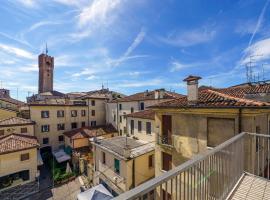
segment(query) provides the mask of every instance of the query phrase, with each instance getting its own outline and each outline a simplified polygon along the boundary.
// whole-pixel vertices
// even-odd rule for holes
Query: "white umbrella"
[[[67,162],[66,171],[66,173],[71,173],[72,172],[69,162]]]

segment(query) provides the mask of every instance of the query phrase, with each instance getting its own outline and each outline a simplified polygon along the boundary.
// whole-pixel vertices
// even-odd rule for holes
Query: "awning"
[[[41,158],[40,150],[37,151],[38,167],[39,166],[40,166],[44,164],[43,161],[42,156]]]
[[[77,199],[80,200],[109,200],[113,198],[113,195],[101,184],[100,184],[96,186],[91,188],[88,190],[77,195]]]
[[[60,163],[70,160],[72,158],[62,149],[58,149],[60,150],[55,151],[52,153],[55,158],[59,164]]]

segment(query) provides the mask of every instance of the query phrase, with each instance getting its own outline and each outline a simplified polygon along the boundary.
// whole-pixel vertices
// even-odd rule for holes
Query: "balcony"
[[[197,155],[192,159],[173,169],[127,192],[126,192],[115,198],[117,200],[124,199],[128,200],[141,199],[164,199],[168,200],[173,199],[211,199],[215,200],[220,199],[270,199],[270,184],[269,180],[270,172],[269,164],[270,150],[270,136],[250,133],[241,133],[223,143],[209,151],[201,155]]]
[[[172,147],[172,136],[165,135],[161,134],[158,134],[157,137],[158,137],[157,140],[157,144],[162,145],[163,145],[167,146]]]

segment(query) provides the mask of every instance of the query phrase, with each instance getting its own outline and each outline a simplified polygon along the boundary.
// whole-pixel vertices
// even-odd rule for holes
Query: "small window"
[[[131,108],[131,113],[135,112],[134,111],[134,108],[132,106]]]
[[[95,110],[92,110],[91,113],[92,116],[95,116]]]
[[[96,126],[96,121],[91,121],[91,126]]]
[[[118,159],[114,159],[114,171],[118,174],[120,174],[120,161]]]
[[[130,133],[133,134],[134,134],[134,120],[131,120],[130,123],[130,131],[131,129]]]
[[[122,104],[119,104],[119,110],[122,110]]]
[[[150,155],[148,158],[148,167],[150,168],[154,167],[154,155]]]
[[[147,134],[151,134],[151,122],[146,122],[146,132]]]
[[[140,110],[144,110],[144,102],[141,102],[140,105]]]
[[[49,111],[41,111],[41,118],[49,118]]]
[[[21,128],[21,133],[27,133],[27,128],[25,127],[23,128]]]
[[[164,152],[162,152],[162,170],[167,171],[171,170],[172,168],[172,155],[168,154]]]
[[[138,132],[141,132],[142,130],[142,122],[140,121],[138,121]]]
[[[75,122],[71,123],[71,127],[72,129],[76,129],[77,128],[77,124],[78,123]]]
[[[4,135],[5,130],[0,130],[0,136]]]
[[[64,137],[65,136],[62,135],[58,136],[58,140],[59,142],[63,142],[64,141]]]
[[[120,116],[120,123],[122,123],[122,116]]]
[[[63,130],[65,130],[65,124],[61,123],[62,124],[57,124],[57,129],[58,131]]]
[[[43,144],[48,144],[49,142],[49,138],[43,138]]]
[[[81,110],[81,116],[83,116],[81,117],[86,116],[86,111],[85,110]]]
[[[58,110],[57,113],[57,117],[64,117],[64,110]]]
[[[81,122],[81,127],[85,127],[85,122]]]
[[[122,136],[122,129],[120,129],[120,136]]]
[[[30,156],[29,157],[29,153],[24,153],[26,154],[21,154],[21,161],[29,160]]]
[[[50,125],[42,125],[41,128],[41,132],[49,132],[50,130]]]
[[[71,117],[77,117],[77,110],[72,110],[71,113]]]
[[[95,106],[95,100],[91,100],[91,105],[94,106]]]
[[[102,152],[102,163],[105,164],[106,164],[106,156],[105,152]]]
[[[114,122],[116,121],[116,117],[115,113],[113,118]]]
[[[125,125],[124,130],[125,135],[127,133],[127,129]]]

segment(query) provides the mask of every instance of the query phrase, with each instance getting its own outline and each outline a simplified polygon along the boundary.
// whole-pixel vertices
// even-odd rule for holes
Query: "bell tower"
[[[39,93],[48,92],[53,91],[53,79],[54,61],[54,57],[47,55],[48,51],[46,47],[46,54],[43,53],[39,55],[38,59],[39,63]]]

